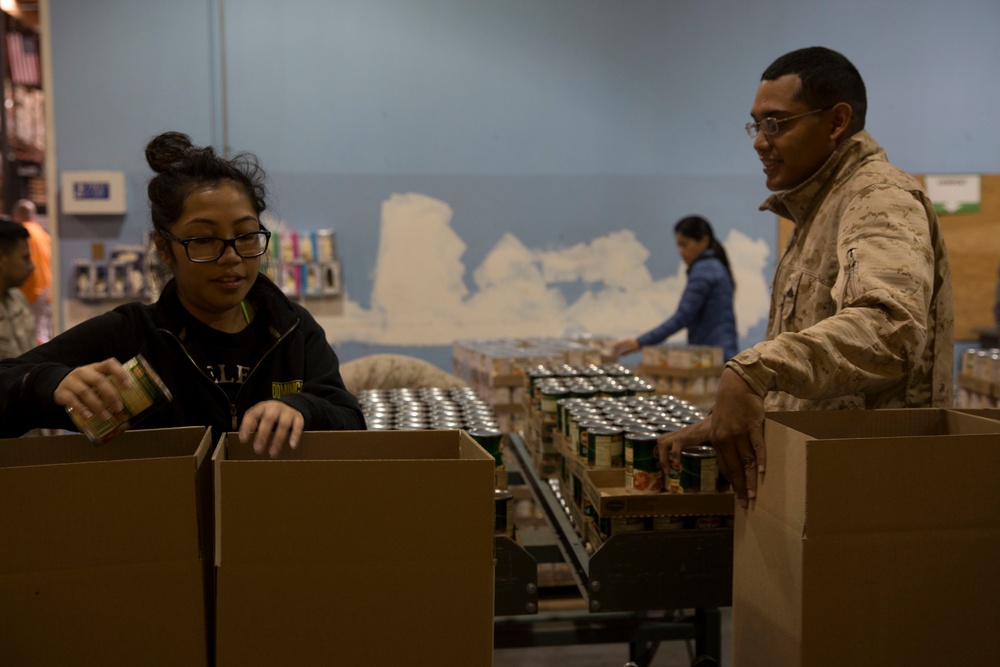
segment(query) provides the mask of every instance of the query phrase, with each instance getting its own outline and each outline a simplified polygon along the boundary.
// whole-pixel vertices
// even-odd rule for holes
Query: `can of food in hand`
[[[109,378],[122,403],[123,409],[106,420],[97,414],[93,414],[87,419],[80,412],[67,407],[66,411],[80,432],[93,442],[97,444],[105,443],[132,426],[154,409],[171,401],[172,396],[169,390],[141,354],[121,364],[132,379],[130,387],[125,387],[113,376]]]
[[[513,537],[513,494],[507,490],[499,489],[495,489],[495,534],[509,537]]]
[[[587,430],[588,446],[587,452],[589,466],[596,468],[624,468],[624,432],[620,428],[605,426]]]
[[[643,494],[661,493],[664,489],[663,473],[656,455],[657,445],[657,434],[649,432],[626,432],[625,437],[625,483],[626,491],[630,493]]]
[[[714,449],[708,444],[683,447],[681,453],[679,483],[680,481],[680,493],[708,493],[717,491],[718,469]]]

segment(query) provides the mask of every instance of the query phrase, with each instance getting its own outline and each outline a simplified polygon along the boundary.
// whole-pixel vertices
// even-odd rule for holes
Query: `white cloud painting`
[[[569,247],[552,250],[532,249],[511,233],[504,233],[478,266],[471,269],[461,261],[467,246],[451,226],[453,211],[447,203],[420,193],[393,194],[382,203],[378,252],[369,309],[346,296],[342,315],[323,323],[334,342],[359,341],[377,345],[432,346],[451,345],[456,339],[569,335],[587,333],[597,336],[633,337],[653,327],[674,313],[686,282],[686,268],[681,262],[676,275],[654,280],[647,264],[658,259],[626,228]],[[723,241],[737,282],[736,315],[741,337],[768,317],[769,285],[764,273],[769,251],[767,244],[733,229]],[[680,342],[686,339],[683,331],[670,340]],[[566,291],[576,295],[568,301]]]

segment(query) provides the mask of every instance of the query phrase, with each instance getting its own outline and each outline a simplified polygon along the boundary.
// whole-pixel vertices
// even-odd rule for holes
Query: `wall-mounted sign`
[[[929,175],[925,177],[927,192],[933,203],[936,211],[940,214],[973,213],[980,211],[981,193],[981,179],[979,174],[953,174],[949,175]]]
[[[62,213],[69,214],[113,215],[126,213],[125,182],[124,171],[66,171],[61,174],[61,194]]]

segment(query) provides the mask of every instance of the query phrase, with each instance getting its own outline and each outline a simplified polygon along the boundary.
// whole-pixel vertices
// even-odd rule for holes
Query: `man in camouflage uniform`
[[[30,256],[27,230],[7,217],[0,215],[0,359],[17,356],[35,346],[35,320],[25,296],[16,288],[23,284],[34,268]]]
[[[775,274],[766,340],[733,357],[722,374],[712,415],[691,429],[660,440],[661,457],[671,447],[676,457],[681,445],[706,440],[713,442],[721,471],[731,480],[741,506],[746,507],[765,465],[763,423],[765,410],[888,408],[951,406],[953,383],[953,316],[948,262],[939,222],[930,201],[916,180],[890,164],[884,151],[864,129],[867,93],[857,69],[838,52],[814,46],[781,56],[763,73],[747,127],[773,195],[760,207],[791,220],[796,225]]]

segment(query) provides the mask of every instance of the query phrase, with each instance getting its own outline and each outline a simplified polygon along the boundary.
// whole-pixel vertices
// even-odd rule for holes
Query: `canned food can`
[[[526,386],[527,392],[533,403],[537,405],[540,399],[540,394],[539,389],[541,383],[556,376],[547,366],[539,365],[528,370],[526,374]]]
[[[513,494],[507,490],[499,489],[495,489],[495,534],[509,537],[513,537]]]
[[[627,432],[625,436],[625,483],[626,491],[630,493],[643,494],[661,493],[664,489],[664,482],[663,473],[656,455],[658,439],[655,433],[645,432]]]
[[[557,383],[552,383],[540,389],[540,411],[545,419],[552,423],[556,423],[558,412],[558,402],[563,399],[568,397],[569,393],[567,389],[561,384]]]
[[[641,532],[649,529],[651,522],[649,517],[614,517],[612,518],[600,519],[599,525],[601,534],[606,538],[619,534],[630,532]]]
[[[591,461],[590,448],[589,431],[594,429],[607,427],[606,422],[593,419],[578,422],[577,431],[578,436],[577,443],[577,450],[581,461],[586,463]]]
[[[680,478],[680,493],[705,493],[716,492],[717,488],[718,471],[715,452],[711,445],[703,444],[681,448]]]
[[[587,452],[588,464],[595,468],[624,468],[624,432],[619,428],[607,426],[587,430],[588,447]]]
[[[685,528],[685,517],[681,516],[658,516],[653,517],[652,526],[652,530],[656,531],[663,530],[679,530]]]
[[[591,400],[597,396],[597,389],[592,385],[588,383],[577,385],[571,389],[571,395],[572,397],[584,400]]]
[[[476,429],[468,432],[470,436],[494,457],[496,468],[504,468],[503,453],[502,449],[503,433],[498,430]]]
[[[670,458],[668,463],[667,472],[667,478],[665,483],[666,489],[669,493],[681,493],[680,480],[681,463],[678,459]]]
[[[173,400],[171,392],[141,354],[123,363],[122,366],[132,379],[131,386],[125,388],[113,375],[110,380],[122,403],[122,410],[105,420],[96,413],[85,419],[81,413],[67,407],[66,411],[80,432],[95,444],[105,443],[132,426],[154,409]]]
[[[568,415],[568,411],[574,404],[577,399],[566,397],[560,398],[557,402],[556,425],[557,430],[564,435],[566,435]]]

